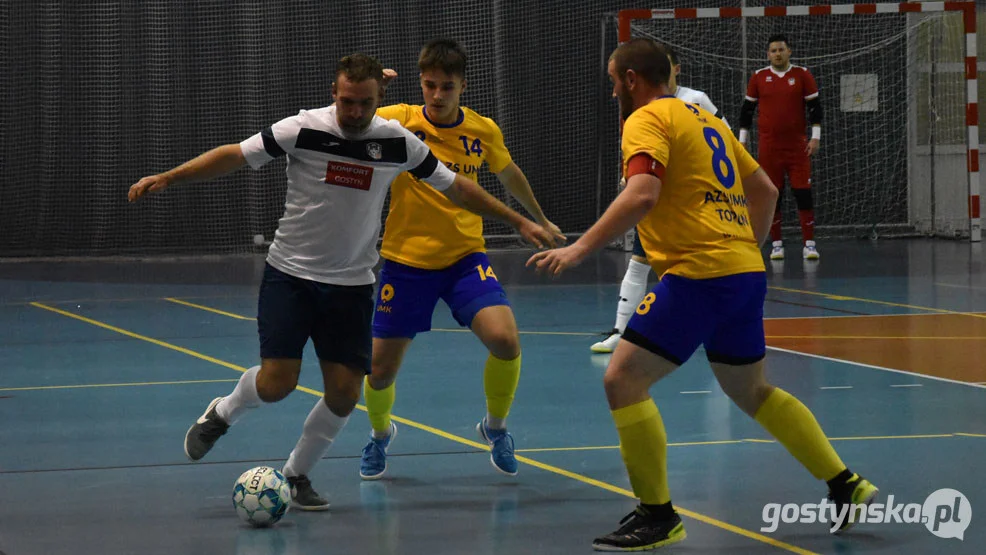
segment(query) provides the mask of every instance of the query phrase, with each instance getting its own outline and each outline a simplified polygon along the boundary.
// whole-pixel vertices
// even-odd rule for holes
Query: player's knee
[[[762,381],[750,381],[748,382],[737,382],[723,388],[728,397],[742,410],[749,415],[753,417],[770,394],[774,387]]]
[[[371,373],[368,379],[373,388],[379,390],[390,386],[395,381],[400,365],[397,361],[380,360],[374,359],[371,364]]]
[[[621,367],[611,366],[607,370],[603,378],[603,383],[606,396],[612,406],[620,406],[624,404],[626,399],[635,395],[635,393],[640,391],[640,386],[631,373],[624,371]]]
[[[286,372],[270,371],[258,373],[256,383],[257,393],[261,400],[268,403],[277,402],[287,397],[297,386],[297,375],[292,373]]]
[[[330,392],[326,391],[323,401],[332,413],[340,417],[348,417],[353,411],[358,401],[359,395],[358,387],[355,392],[347,390],[342,391],[338,390]]]
[[[518,334],[513,330],[504,329],[496,331],[486,336],[484,342],[491,355],[502,360],[512,360],[520,356],[520,344]]]

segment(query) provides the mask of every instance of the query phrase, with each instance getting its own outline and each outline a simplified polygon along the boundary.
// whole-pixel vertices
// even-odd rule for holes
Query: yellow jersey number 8
[[[656,295],[652,292],[646,295],[636,309],[636,313],[640,315],[646,315],[650,310],[652,305],[656,299]]]

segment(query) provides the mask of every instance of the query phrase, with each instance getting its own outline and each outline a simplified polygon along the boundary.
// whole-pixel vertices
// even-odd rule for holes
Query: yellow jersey
[[[742,273],[766,271],[751,225],[742,180],[760,167],[722,121],[704,109],[672,97],[662,97],[633,112],[624,125],[622,143],[625,176],[628,162],[637,154],[646,154],[662,165],[665,170],[658,202],[637,225],[637,231],[650,264],[659,277],[667,273],[691,279],[707,279]]]
[[[482,217],[456,206],[438,191],[406,172],[398,176],[392,185],[389,213],[386,222],[381,254],[385,259],[421,269],[442,269],[450,266],[468,254],[485,251]],[[385,119],[396,120],[428,145],[435,156],[454,172],[478,182],[478,173],[484,162],[493,174],[503,171],[512,161],[499,128],[494,121],[465,108],[460,108],[458,120],[454,124],[444,125],[431,122],[426,115],[424,106],[398,104],[379,108],[376,114]]]

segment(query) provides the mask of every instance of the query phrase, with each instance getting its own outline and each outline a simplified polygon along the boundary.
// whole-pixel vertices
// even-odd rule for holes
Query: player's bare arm
[[[763,169],[757,169],[754,173],[742,179],[743,189],[747,199],[751,225],[758,245],[762,245],[769,235],[770,229],[779,192],[778,188],[772,183]]]
[[[564,239],[563,235],[554,233],[528,219],[511,209],[494,197],[473,181],[460,175],[456,175],[452,186],[442,192],[455,204],[460,207],[482,216],[494,218],[501,220],[515,228],[525,240],[539,248],[555,247],[558,239]]]
[[[657,204],[662,184],[661,179],[654,175],[646,173],[631,176],[627,181],[627,187],[613,202],[597,223],[590,228],[580,239],[568,247],[537,253],[528,260],[527,265],[535,264],[537,273],[547,273],[555,278],[567,269],[578,265],[590,254],[602,248],[617,237],[624,234],[641,220]]]
[[[160,191],[171,185],[208,180],[228,174],[241,168],[247,164],[239,144],[228,144],[213,149],[169,171],[156,175],[144,177],[129,188],[128,195],[128,201],[134,202],[146,194]]]
[[[564,237],[559,227],[548,220],[536,199],[528,180],[523,172],[515,163],[511,162],[499,173],[495,175],[505,188],[535,219],[538,223],[552,232],[564,242]]]

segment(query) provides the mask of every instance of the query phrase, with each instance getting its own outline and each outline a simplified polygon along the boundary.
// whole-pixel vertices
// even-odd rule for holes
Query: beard
[[[625,90],[618,95],[621,118],[625,121],[635,110],[633,104],[633,100],[629,93],[628,94]]]

